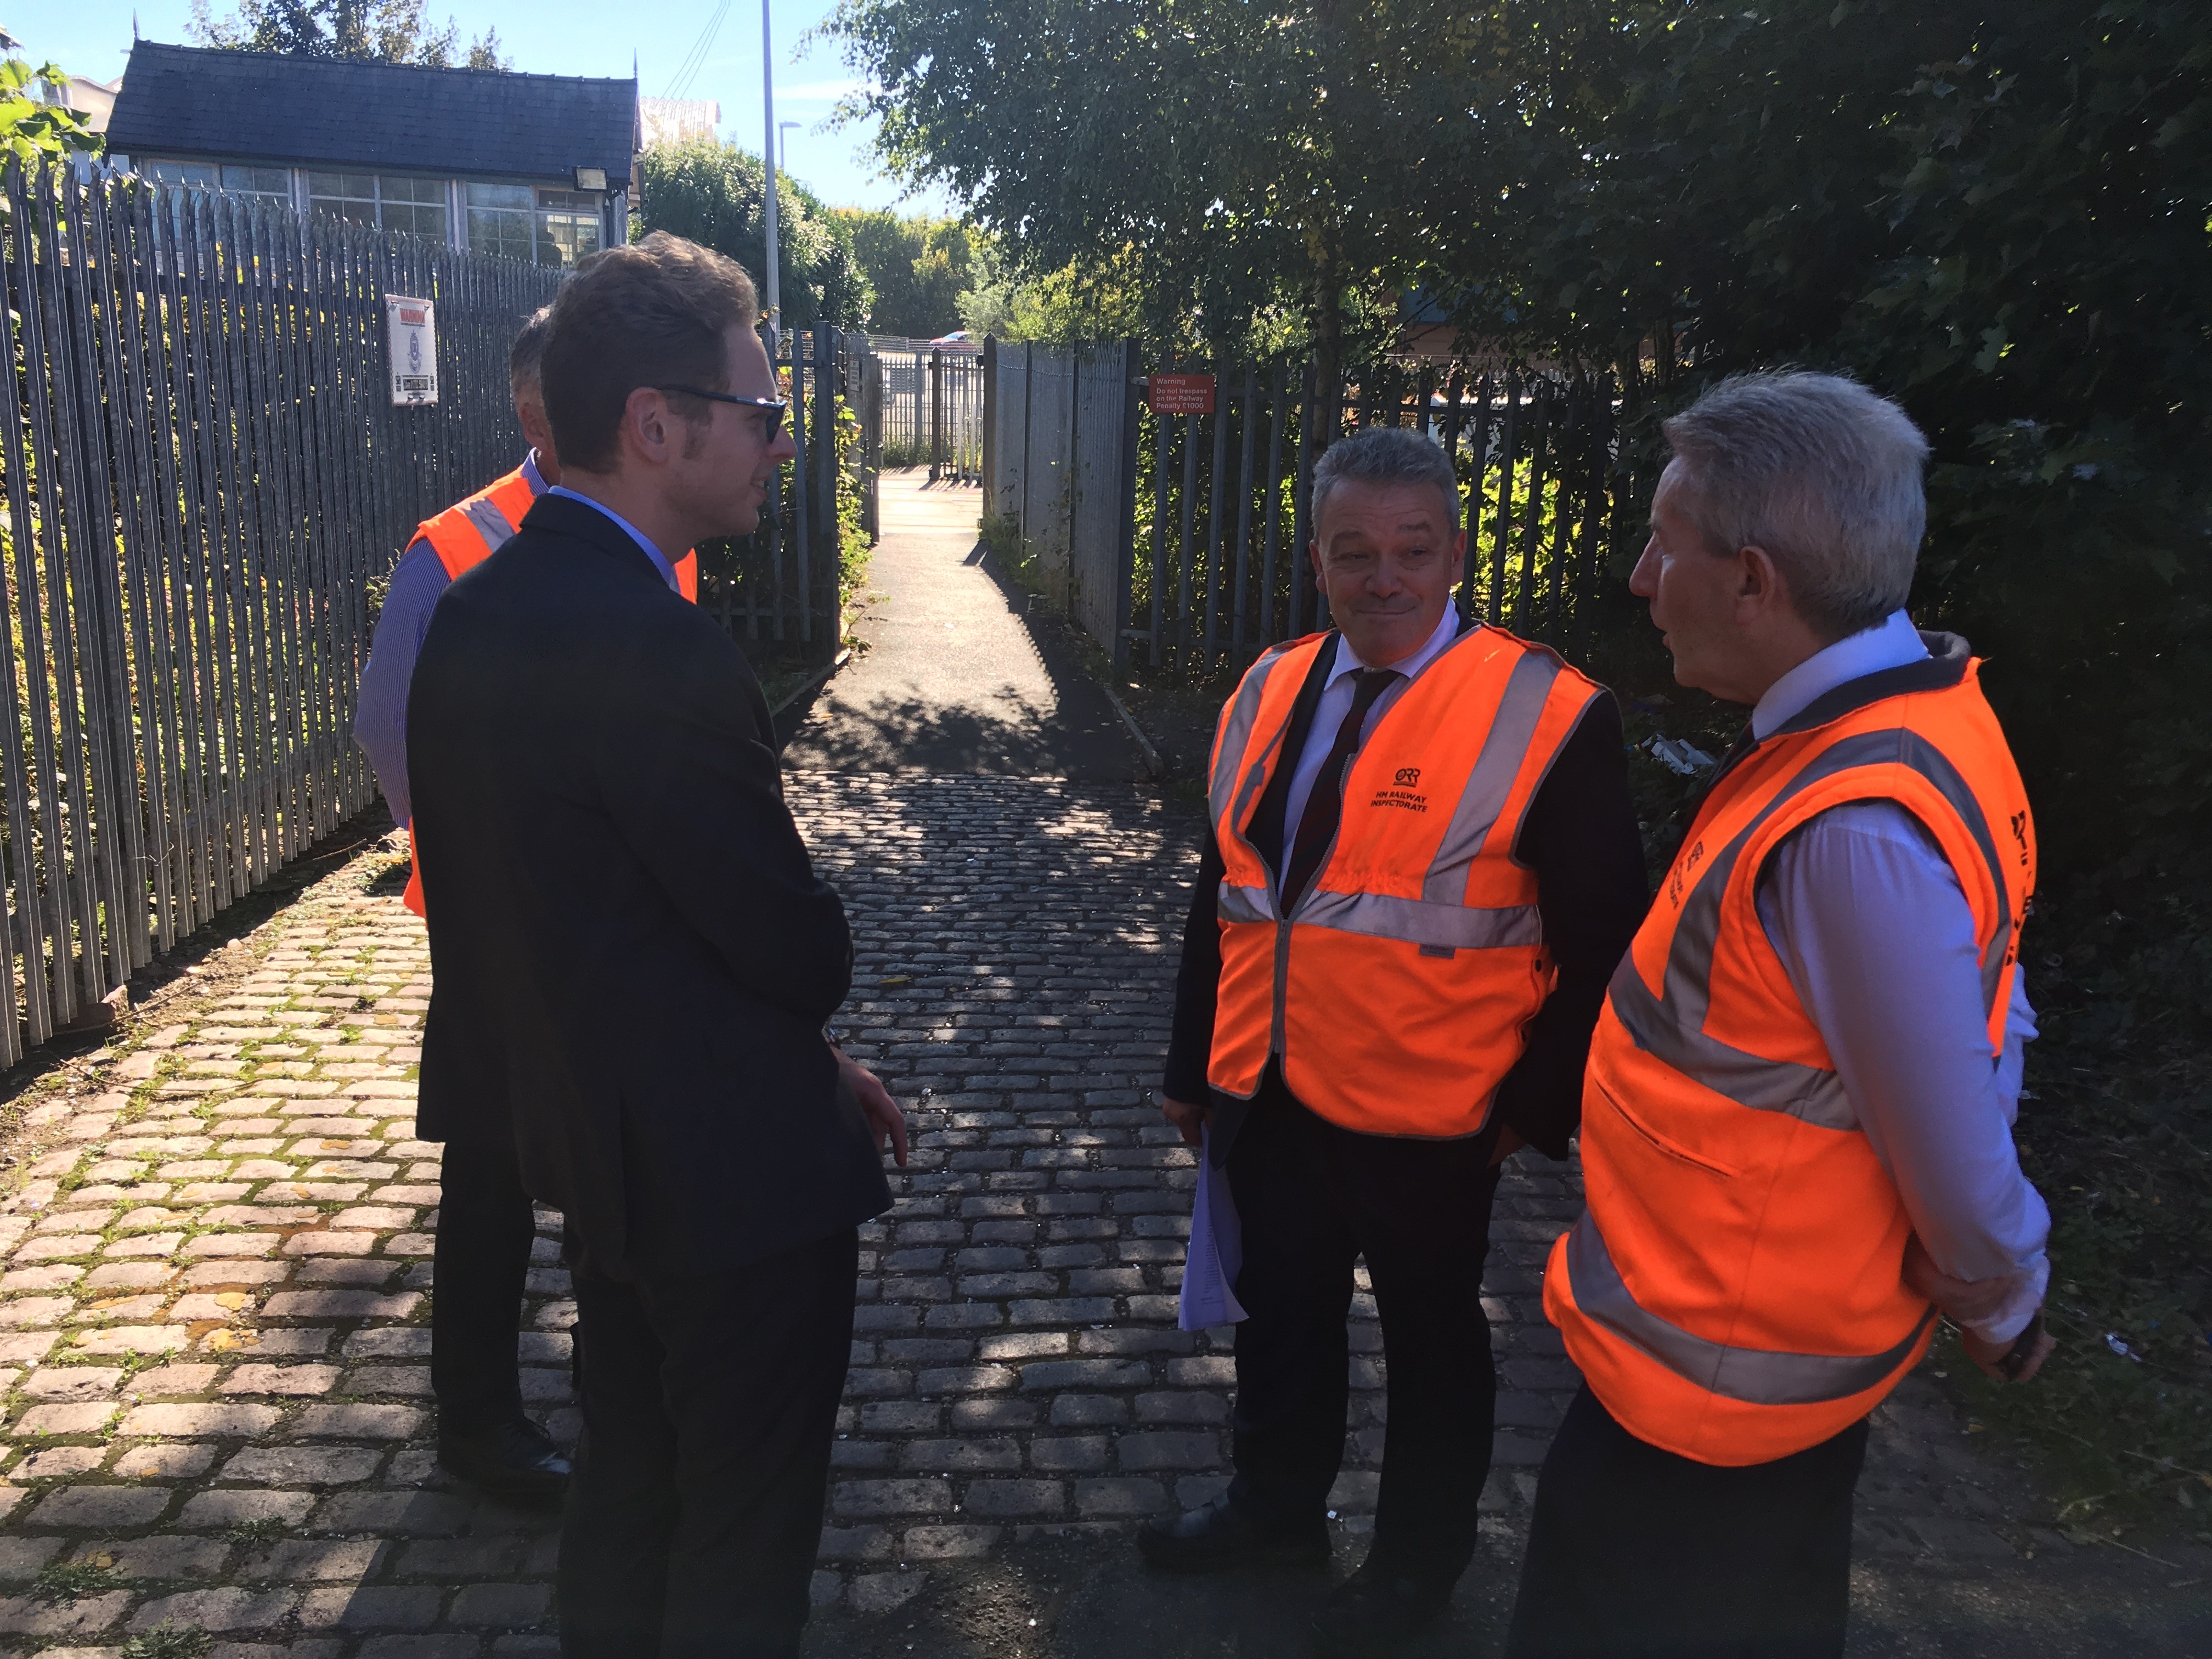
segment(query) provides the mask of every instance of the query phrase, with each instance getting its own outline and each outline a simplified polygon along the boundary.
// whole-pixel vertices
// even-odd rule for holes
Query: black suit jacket
[[[816,876],[785,802],[768,712],[750,666],[724,630],[675,593],[623,528],[592,506],[550,495],[534,504],[516,536],[446,592],[434,611],[410,688],[407,739],[415,838],[428,918],[434,979],[421,1067],[417,1131],[426,1139],[513,1136],[529,1192],[575,1224],[597,1271],[620,1277],[730,1267],[836,1232],[889,1207],[886,1179],[857,1103],[840,1094],[821,1027],[848,994],[853,950],[841,900]]]
[[[1537,873],[1540,916],[1559,974],[1554,989],[1528,1028],[1522,1055],[1500,1083],[1487,1136],[1502,1122],[1551,1158],[1565,1158],[1579,1121],[1582,1085],[1590,1038],[1612,975],[1642,920],[1649,901],[1639,831],[1628,791],[1622,726],[1618,706],[1609,693],[1591,702],[1536,791],[1515,842],[1514,854]],[[1242,1122],[1255,1104],[1212,1091],[1206,1081],[1221,974],[1217,895],[1225,866],[1214,832],[1209,825],[1186,927],[1164,1086],[1170,1098],[1214,1104],[1212,1157],[1223,1162]],[[1279,766],[1255,809],[1249,836],[1278,884],[1293,758],[1303,751],[1335,654],[1334,636],[1314,663],[1293,706]]]

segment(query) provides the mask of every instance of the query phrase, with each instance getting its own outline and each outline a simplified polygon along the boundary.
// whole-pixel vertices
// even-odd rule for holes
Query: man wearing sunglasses
[[[849,1354],[860,1223],[890,1207],[878,1145],[906,1159],[903,1120],[878,1081],[834,1048],[824,1026],[848,993],[853,946],[839,897],[815,876],[785,801],[765,700],[729,635],[679,597],[671,550],[752,530],[777,467],[793,455],[748,277],[721,255],[659,234],[581,261],[555,303],[542,375],[563,479],[531,507],[517,536],[445,594],[424,640],[409,701],[410,780],[434,967],[419,1088],[424,1113],[486,1114],[513,1136],[526,1192],[563,1212],[581,1245],[574,1269],[579,1322],[592,1339],[582,1383],[584,1429],[562,1543],[558,1595],[565,1659],[795,1654],[822,1522],[835,1414]]]
[[[418,1138],[445,1143],[434,1269],[441,1288],[433,1310],[432,1386],[437,1404],[441,1462],[447,1469],[491,1492],[524,1501],[556,1501],[567,1486],[570,1464],[523,1407],[515,1335],[536,1231],[532,1201],[521,1185],[510,1134],[477,1138],[462,1127],[425,1118],[417,1126]],[[515,413],[529,449],[519,467],[421,524],[392,570],[361,683],[354,737],[368,756],[395,821],[406,829],[411,821],[405,734],[409,690],[419,652],[437,602],[455,580],[510,541],[536,499],[562,483],[561,463],[545,413],[540,370],[551,312],[545,307],[529,318],[510,349],[510,386]],[[684,598],[696,599],[696,556],[688,550],[672,566]],[[424,910],[419,875],[411,871],[403,902],[419,916]]]

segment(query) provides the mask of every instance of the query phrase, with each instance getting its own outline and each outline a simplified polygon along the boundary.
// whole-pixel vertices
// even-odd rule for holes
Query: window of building
[[[288,209],[294,205],[290,172],[287,167],[226,165],[221,166],[219,188],[227,193],[246,196]]]
[[[378,180],[383,230],[409,234],[441,243],[450,241],[447,182],[438,179],[382,176]]]
[[[375,228],[378,224],[375,176],[310,172],[307,176],[311,210],[315,216]]]
[[[155,184],[165,186],[217,188],[219,181],[218,168],[211,164],[170,161],[154,161],[143,164],[139,169],[141,176]]]
[[[310,172],[307,176],[311,209],[319,216],[441,242],[449,240],[446,183],[441,180],[400,176]]]
[[[592,193],[517,185],[471,183],[466,185],[469,251],[550,266],[567,267],[600,246],[600,223],[598,198]]]
[[[465,187],[468,222],[468,245],[470,252],[534,263],[534,198],[529,186],[470,183]]]
[[[290,169],[281,167],[223,164],[173,161],[149,161],[137,168],[140,176],[157,185],[207,189],[248,198],[289,209],[294,205]]]

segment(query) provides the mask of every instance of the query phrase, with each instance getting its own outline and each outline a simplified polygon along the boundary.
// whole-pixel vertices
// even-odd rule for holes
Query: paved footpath
[[[796,769],[1065,777],[1096,781],[1132,780],[1139,775],[1137,753],[1107,695],[1082,667],[1059,629],[1033,631],[1024,621],[1032,597],[1002,576],[981,552],[977,539],[978,489],[951,483],[929,484],[925,469],[884,475],[878,495],[884,538],[869,568],[864,607],[856,626],[865,646],[854,661],[823,689],[788,745],[786,763]]]
[[[107,1659],[193,1653],[147,1632],[204,1632],[220,1659],[550,1654],[553,1517],[484,1501],[434,1468],[425,1368],[439,1149],[411,1139],[414,1064],[429,972],[421,927],[400,906],[383,842],[320,878],[248,938],[205,956],[108,1049],[50,1073],[15,1131],[0,1227],[0,1651]],[[991,772],[796,769],[788,794],[823,871],[846,895],[860,947],[850,1039],[913,1110],[918,1144],[890,1213],[865,1231],[861,1298],[807,1651],[814,1656],[1296,1656],[1314,1583],[1162,1581],[1137,1568],[1126,1534],[1135,1518],[1217,1492],[1224,1477],[1233,1333],[1182,1334],[1174,1322],[1193,1162],[1152,1106],[1200,824],[1194,809],[1125,784]],[[2161,1565],[2066,1542],[2021,1472],[1985,1455],[1935,1377],[1915,1377],[1880,1414],[1862,1504],[1854,1655],[2195,1654],[2212,1650],[2203,1587],[2212,1551]],[[1575,1380],[1537,1306],[1541,1259],[1577,1206],[1571,1171],[1524,1154],[1509,1166],[1486,1285],[1503,1370],[1497,1470],[1482,1497],[1484,1551],[1425,1655],[1491,1653],[1510,1597],[1535,1468]],[[1354,1305],[1353,1418],[1336,1498],[1340,1565],[1352,1563],[1370,1522],[1383,1419],[1382,1336],[1365,1297]],[[571,1309],[544,1214],[521,1349],[528,1395],[558,1435],[574,1432],[565,1365]],[[927,696],[927,664],[885,657]]]

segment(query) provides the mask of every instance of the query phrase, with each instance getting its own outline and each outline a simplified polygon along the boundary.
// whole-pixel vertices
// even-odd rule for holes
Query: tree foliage
[[[1324,361],[1334,362],[1347,321],[1375,308],[1353,303],[1356,290],[1382,289],[1419,264],[1423,203],[1448,183],[1435,166],[1437,133],[1455,116],[1462,65],[1480,46],[1467,7],[1422,0],[1283,0],[1261,9],[1235,0],[842,0],[825,27],[875,88],[849,107],[880,116],[879,152],[900,175],[949,187],[1022,272],[1034,276],[1109,260],[1136,274],[1149,332],[1163,344],[1242,343],[1254,319],[1288,311],[1308,322]]]
[[[1915,605],[1982,648],[2047,820],[2054,879],[2097,879],[2110,907],[2149,917],[2188,902],[2212,919],[2212,883],[2184,849],[2212,843],[2212,472],[2198,459],[2212,440],[2212,9],[2178,0],[1589,0],[1344,5],[1324,0],[842,0],[829,26],[870,80],[882,155],[904,178],[949,186],[993,236],[1004,266],[972,287],[974,319],[1005,322],[1040,284],[1126,289],[1157,348],[1184,339],[1236,349],[1295,316],[1325,355],[1338,328],[1388,336],[1393,294],[1419,287],[1474,337],[1623,376],[1648,458],[1657,417],[1725,373],[1784,361],[1845,370],[1901,398],[1933,441],[1930,532]],[[2126,836],[2086,801],[2130,800]]]
[[[450,67],[459,55],[461,67],[505,71],[512,64],[500,56],[497,30],[492,27],[461,52],[458,27],[450,17],[441,29],[428,22],[424,0],[239,0],[238,9],[225,19],[214,17],[209,0],[192,0],[188,34],[203,46],[315,58]]]
[[[1439,203],[1432,281],[1472,331],[1628,373],[1653,417],[1726,373],[1785,361],[1846,371],[1900,398],[1931,437],[1930,529],[1913,603],[1923,623],[1956,627],[1993,663],[1990,680],[2045,820],[2048,893],[2081,914],[2132,915],[2144,951],[2170,957],[2171,1011],[2212,1005],[2212,879],[2194,852],[2212,839],[2212,481],[2199,459],[2212,442],[2212,11],[2170,0],[1928,5],[1923,0],[1767,0],[1753,6],[1551,7],[1516,98],[1523,162],[1510,189],[1458,192]]]
[[[0,157],[12,156],[27,167],[80,151],[97,153],[103,144],[100,137],[90,131],[84,115],[58,102],[67,88],[67,76],[52,62],[33,70],[23,58],[0,59]]]
[[[636,236],[660,229],[701,243],[733,258],[762,283],[765,305],[765,170],[759,156],[708,136],[647,149],[639,158],[642,198],[632,218]],[[819,200],[779,170],[777,194],[780,300],[785,327],[804,327],[823,319],[842,327],[859,327],[866,315],[872,294],[850,244]]]
[[[933,338],[960,326],[959,295],[973,284],[973,259],[976,233],[963,222],[880,210],[831,209],[830,219],[847,240],[872,293],[866,326],[874,333],[918,338]]]

